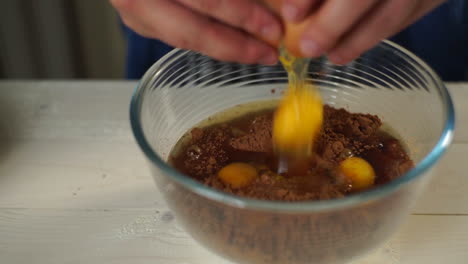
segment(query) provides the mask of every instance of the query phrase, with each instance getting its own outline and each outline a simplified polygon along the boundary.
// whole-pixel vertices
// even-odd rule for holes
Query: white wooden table
[[[179,263],[227,263],[204,249],[191,239],[177,224],[174,216],[167,208],[153,183],[145,159],[135,143],[129,127],[128,109],[130,97],[136,82],[74,82],[0,82],[0,263],[30,263],[43,264],[64,263],[133,263],[162,263],[166,264]],[[441,173],[435,177],[405,226],[386,245],[358,263],[363,264],[413,264],[468,263],[468,176],[466,172],[468,161],[468,84],[447,84],[454,99],[458,116],[457,131],[453,145],[441,164]]]

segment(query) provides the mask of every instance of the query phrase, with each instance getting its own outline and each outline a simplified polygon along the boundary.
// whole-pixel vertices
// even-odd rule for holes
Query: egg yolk
[[[374,184],[375,178],[375,174],[374,170],[370,164],[365,160],[361,158],[357,157],[350,157],[341,162],[339,166],[339,170],[351,183],[352,187],[351,191],[358,191],[366,189],[370,187]]]
[[[232,163],[222,168],[218,173],[218,176],[224,183],[229,185],[233,188],[240,188],[246,186],[254,180],[257,176],[257,170],[252,166],[248,164],[244,163]]]
[[[319,95],[315,90],[306,88],[296,89],[288,91],[285,97],[284,97],[275,113],[273,125],[273,140],[275,147],[281,152],[290,152],[302,155],[309,155],[312,150],[312,144],[315,138],[320,131],[323,119],[323,108],[321,99]]]

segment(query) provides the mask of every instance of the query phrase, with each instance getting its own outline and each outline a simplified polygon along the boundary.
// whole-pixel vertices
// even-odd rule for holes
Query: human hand
[[[175,47],[194,50],[220,60],[237,62],[249,64],[257,63],[266,64],[275,64],[277,60],[277,49],[267,44],[278,42],[282,33],[281,24],[278,18],[265,7],[252,0],[122,0],[110,0],[111,4],[118,10],[124,23],[138,33],[146,37],[159,39]]]
[[[305,29],[301,36],[300,43],[300,49],[303,55],[309,57],[317,57],[326,53],[331,61],[338,64],[345,64],[360,56],[364,52],[376,45],[382,40],[394,35],[423,16],[447,0],[321,0],[284,0],[281,11],[285,21],[306,23]]]

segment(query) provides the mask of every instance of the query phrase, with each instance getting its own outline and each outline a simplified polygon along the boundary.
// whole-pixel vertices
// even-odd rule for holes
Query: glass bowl
[[[210,188],[178,172],[166,162],[171,149],[182,135],[199,122],[218,112],[243,103],[269,99],[279,99],[283,90],[287,87],[287,75],[281,66],[243,65],[221,62],[192,51],[174,50],[160,60],[144,75],[133,96],[131,104],[131,125],[137,141],[149,161],[155,181],[166,201],[187,232],[200,243],[217,254],[240,263],[346,263],[360,257],[385,242],[399,227],[433,172],[433,169],[451,142],[454,126],[454,110],[449,93],[437,75],[422,60],[395,44],[385,41],[346,66],[333,65],[325,58],[312,60],[309,69],[309,76],[320,89],[325,102],[335,107],[342,107],[350,111],[376,114],[399,135],[406,144],[416,167],[392,182],[374,189],[335,200],[295,202],[265,201],[238,197]]]

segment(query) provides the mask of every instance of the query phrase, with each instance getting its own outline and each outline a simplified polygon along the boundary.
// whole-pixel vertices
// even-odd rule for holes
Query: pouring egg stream
[[[298,46],[300,33],[302,32],[303,24],[284,23],[285,36],[279,45],[280,56],[280,60],[288,74],[288,88],[277,109],[274,116],[273,129],[273,142],[275,150],[279,157],[279,172],[282,173],[288,171],[293,167],[305,167],[300,165],[312,155],[312,149],[314,140],[320,131],[323,120],[323,104],[317,88],[311,83],[307,82],[308,67],[310,60],[301,56]],[[276,12],[280,9],[281,0],[264,0],[263,2]],[[277,47],[279,43],[269,43]]]
[[[314,142],[322,127],[323,117],[323,102],[319,92],[315,85],[307,81],[308,73],[309,59],[302,56],[299,47],[300,36],[306,26],[306,22],[296,23],[284,22],[284,37],[280,43],[269,43],[279,48],[280,54],[280,61],[288,74],[288,88],[275,113],[273,121],[273,144],[279,159],[278,172],[299,175],[305,171],[312,152]],[[374,185],[375,174],[371,165],[363,159],[351,157],[343,161],[339,168],[340,173],[349,180],[354,190],[362,190]],[[262,0],[269,8],[278,14],[283,0]]]

